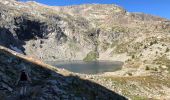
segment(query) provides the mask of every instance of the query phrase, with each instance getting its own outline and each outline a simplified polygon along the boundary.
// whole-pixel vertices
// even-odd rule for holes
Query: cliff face
[[[120,60],[124,61],[131,57],[129,54],[134,51],[134,48],[128,43],[132,43],[132,46],[137,44],[136,42],[141,35],[144,36],[143,41],[149,37],[162,36],[161,32],[162,33],[168,33],[169,27],[169,21],[165,19],[149,15],[138,13],[130,13],[122,8],[115,5],[97,5],[99,4],[89,5],[72,6],[64,7],[52,7],[36,3],[37,2],[29,2],[25,3],[7,0],[5,1],[0,1],[0,29],[1,31],[0,44],[19,52],[23,52],[25,54],[44,60],[98,60]],[[128,44],[131,46],[121,48],[122,44]]]

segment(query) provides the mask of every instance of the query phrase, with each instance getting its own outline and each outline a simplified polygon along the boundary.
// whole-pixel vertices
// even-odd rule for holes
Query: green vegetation
[[[135,57],[135,55],[132,55],[132,59],[136,58]]]
[[[93,61],[97,60],[98,56],[99,56],[98,53],[97,53],[93,51],[92,51],[88,53],[87,56],[82,60],[85,61]]]
[[[129,41],[118,44],[117,45],[115,49],[115,52],[118,53],[122,53],[129,52],[128,48],[129,48],[130,45],[131,47],[131,43],[132,43],[134,39],[133,39],[129,40]]]
[[[158,70],[158,68],[156,67],[152,67],[150,66],[149,68],[148,64],[145,68],[145,70],[151,70],[157,72]]]
[[[136,43],[132,45],[132,47],[134,50],[135,51],[140,49],[143,45],[141,42],[136,42]]]
[[[149,66],[146,66],[145,70],[150,70]]]
[[[158,67],[157,69],[156,67],[152,70],[157,71],[158,71]]]
[[[118,87],[118,89],[116,88],[115,90],[119,90],[119,86],[120,88],[121,86],[121,90],[122,94],[123,94],[128,97],[132,99],[133,100],[148,100],[147,96],[145,95],[140,95],[140,91],[139,93],[136,92],[141,90],[141,92],[144,91],[148,91],[149,93],[148,88],[150,89],[154,89],[152,90],[160,88],[161,90],[161,86],[165,86],[170,87],[170,77],[164,78],[162,80],[161,76],[156,76],[152,75],[154,76],[137,76],[121,77],[115,77],[111,76],[107,77],[104,77],[106,81],[111,81],[114,86]],[[160,93],[161,93],[161,91],[157,91]],[[139,86],[141,87],[138,87]]]
[[[160,40],[161,42],[165,42],[169,43],[170,41],[170,37],[164,37],[166,38],[161,38]]]
[[[103,42],[101,45],[103,50],[105,51],[109,48],[110,44],[106,42]]]
[[[129,72],[128,75],[130,76],[134,75],[133,74]]]
[[[170,51],[168,47],[167,46],[165,53],[166,51],[166,53]]]
[[[144,97],[136,95],[137,96],[134,96],[130,99],[135,100],[148,100],[148,98],[146,97]]]
[[[170,78],[169,80],[170,77],[164,78],[166,79],[161,79],[161,76],[130,76],[128,77],[106,77],[106,79],[110,80],[115,81],[123,85],[126,83],[134,82],[138,82],[142,85],[147,87],[154,88],[159,84],[161,84],[165,86],[170,87]],[[156,84],[153,84],[154,83]]]
[[[168,67],[168,71],[170,72],[170,59],[169,59],[164,55],[160,57],[155,60],[154,59],[154,63],[161,65],[164,65]]]
[[[118,53],[124,53],[128,51],[127,44],[128,46],[129,42],[125,43],[122,43],[117,45],[115,49],[115,52]]]
[[[68,45],[70,49],[75,51],[79,51],[80,49],[75,42],[70,42]]]
[[[157,40],[152,41],[150,42],[150,46],[151,46],[158,43]]]
[[[119,32],[125,33],[129,32],[128,28],[123,27],[119,26],[116,26],[112,27],[111,31],[114,32],[118,32],[121,33]]]
[[[118,43],[118,40],[116,40],[112,42],[111,47],[111,48],[115,47]]]

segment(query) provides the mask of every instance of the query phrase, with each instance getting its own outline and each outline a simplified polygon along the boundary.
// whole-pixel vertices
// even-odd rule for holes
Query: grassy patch
[[[135,100],[148,100],[148,98],[147,97],[139,96],[134,96],[130,99]]]
[[[170,51],[170,50],[167,46],[165,53],[166,51],[166,53]]]
[[[115,47],[118,43],[118,40],[116,40],[112,42],[111,47],[111,48]]]
[[[127,45],[130,43],[124,43],[117,45],[115,49],[115,52],[118,53],[123,53],[128,52],[128,50]]]
[[[97,53],[93,51],[92,51],[88,53],[87,56],[82,60],[85,61],[93,61],[97,60],[98,56],[99,57],[98,53]]]
[[[111,80],[120,83],[118,84],[122,84],[126,85],[126,83],[137,82],[140,84],[141,84],[141,86],[152,88],[158,87],[159,85],[163,85],[169,87],[170,87],[170,77],[164,78],[162,80],[161,76],[131,76],[129,77],[106,77],[107,80]]]
[[[154,60],[154,63],[161,65],[166,65],[164,66],[168,67],[168,71],[170,72],[170,59],[169,59],[164,55],[165,56],[158,57],[158,58]]]
[[[115,49],[116,54],[117,53],[121,53],[130,52],[128,51],[129,47],[133,41],[133,39],[129,40],[128,42],[124,42],[120,44],[117,45]]]
[[[68,44],[70,49],[75,51],[79,51],[81,49],[75,44],[77,43],[71,42]]]
[[[110,44],[106,42],[103,42],[101,45],[102,49],[105,51],[109,48]]]
[[[106,81],[112,82],[112,84],[116,87],[118,87],[114,89],[117,90],[121,90],[122,94],[123,94],[132,99],[133,100],[148,100],[147,96],[141,92],[147,91],[145,92],[151,92],[149,91],[153,89],[157,89],[155,90],[159,89],[157,88],[162,89],[162,86],[165,86],[170,87],[170,77],[162,78],[162,76],[156,76],[152,75],[154,76],[137,76],[121,77],[114,77],[110,76],[104,77]],[[157,91],[160,93],[161,95],[161,91]]]
[[[161,38],[160,40],[161,42],[165,42],[170,43],[170,37],[165,37],[167,38]]]
[[[129,32],[128,28],[123,27],[119,26],[116,26],[112,27],[111,31],[114,32],[120,32],[125,33]]]

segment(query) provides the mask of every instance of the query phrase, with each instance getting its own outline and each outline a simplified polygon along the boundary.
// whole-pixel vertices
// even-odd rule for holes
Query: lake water
[[[92,62],[76,61],[57,61],[49,62],[49,61],[46,63],[53,65],[53,66],[57,66],[59,68],[63,68],[73,72],[84,74],[96,74],[106,72],[113,72],[121,69],[123,64],[122,62],[116,61],[96,61]]]

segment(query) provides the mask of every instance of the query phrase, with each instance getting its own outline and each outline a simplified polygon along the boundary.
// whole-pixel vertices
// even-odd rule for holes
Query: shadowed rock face
[[[8,47],[9,47],[10,43],[12,46],[12,44],[16,44],[16,39],[15,41],[14,37],[9,30],[4,28],[0,28],[0,41],[1,39],[0,44],[1,45]]]
[[[39,21],[29,20],[28,18],[18,17],[20,18],[15,18],[15,26],[19,28],[14,29],[16,34],[17,34],[19,40],[23,40],[23,41],[27,40],[34,39],[37,37],[42,38],[46,36],[44,33],[47,31],[43,30],[47,28],[43,28],[46,26],[44,24]]]
[[[52,100],[61,99],[61,100],[65,99],[70,100],[70,99],[75,100],[77,99],[82,100],[100,100],[98,99],[105,100],[126,100],[126,98],[103,87],[96,83],[90,82],[92,81],[85,80],[73,75],[63,76],[65,75],[61,74],[60,69],[58,69],[49,65],[43,64],[43,63],[31,58],[28,58],[22,55],[10,50],[0,46],[0,88],[1,100],[18,100],[22,96],[22,100],[42,100],[40,99],[47,100]],[[20,83],[16,84],[17,81],[20,76],[19,76],[22,69],[25,69],[33,83],[29,83],[25,85],[20,85]],[[26,87],[26,91],[24,96],[23,97],[19,91],[23,88],[21,87]]]

